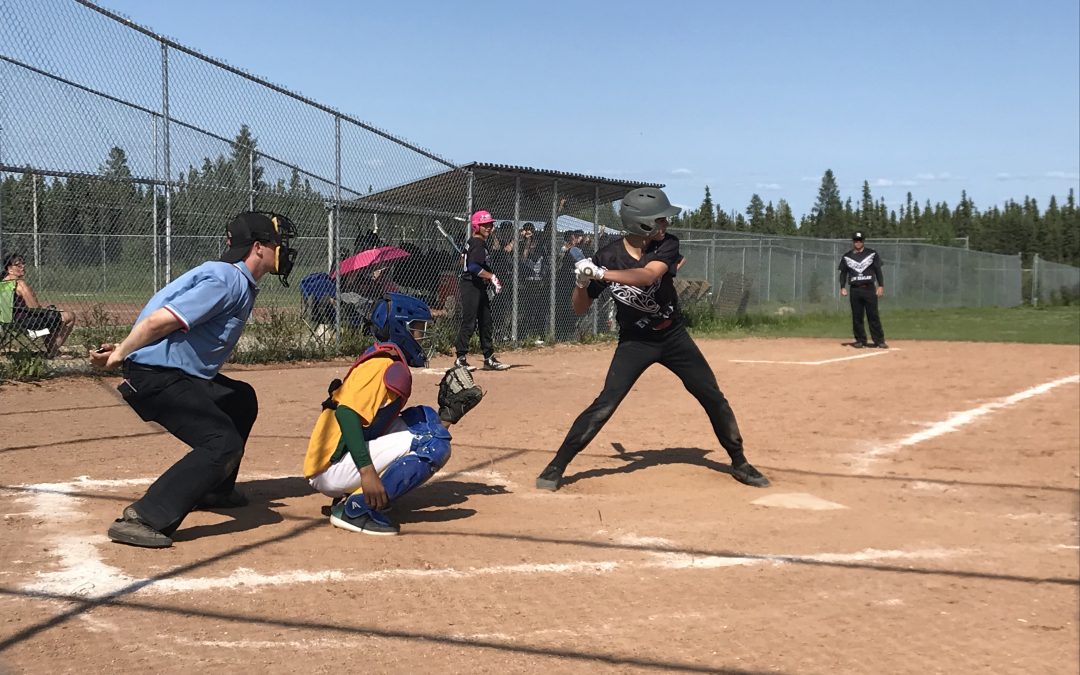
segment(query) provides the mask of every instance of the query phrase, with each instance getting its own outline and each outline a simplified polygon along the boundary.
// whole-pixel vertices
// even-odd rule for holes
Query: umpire
[[[171,546],[171,535],[195,507],[218,508],[244,506],[248,500],[234,488],[245,445],[258,413],[257,397],[251,385],[222,376],[219,371],[236,346],[254,305],[260,280],[266,273],[278,275],[285,287],[297,253],[289,246],[296,229],[286,217],[271,213],[247,212],[239,214],[228,226],[228,247],[220,261],[207,261],[172,281],[150,298],[127,337],[118,344],[104,344],[89,356],[94,365],[109,370],[122,366],[124,379],[117,389],[142,420],[156,422],[192,449],[154,482],[141,499],[123,509],[122,516],[107,530],[110,540],[150,549]]]
[[[875,250],[865,247],[863,232],[854,232],[852,237],[853,248],[843,255],[839,264],[839,274],[840,292],[842,296],[848,296],[849,292],[847,287],[850,283],[850,300],[854,341],[851,345],[856,348],[862,348],[867,346],[863,317],[864,313],[869,324],[873,347],[888,349],[878,311],[878,299],[884,295],[884,286],[881,257]]]

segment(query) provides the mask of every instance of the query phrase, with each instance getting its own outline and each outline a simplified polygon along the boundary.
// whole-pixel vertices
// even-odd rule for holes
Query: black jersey
[[[853,286],[873,286],[876,278],[878,286],[884,286],[881,257],[875,250],[865,247],[861,252],[857,252],[853,249],[844,254],[839,265],[840,277],[839,281],[842,288],[848,281]]]
[[[461,276],[462,280],[470,280],[479,286],[487,282],[478,276],[479,271],[492,271],[486,240],[479,237],[470,237],[466,245],[463,271]]]
[[[596,264],[611,270],[625,270],[645,267],[650,261],[664,262],[668,268],[664,275],[651,286],[647,288],[603,281],[593,281],[588,288],[588,296],[593,299],[598,298],[605,289],[610,288],[617,310],[616,316],[620,327],[620,336],[639,339],[657,339],[683,323],[674,282],[676,266],[680,258],[678,238],[667,233],[662,240],[650,242],[644,251],[640,260],[634,258],[626,251],[622,237],[599,249],[592,259]]]

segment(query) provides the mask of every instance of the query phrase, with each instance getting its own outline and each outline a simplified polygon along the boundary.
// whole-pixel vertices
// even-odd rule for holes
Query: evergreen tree
[[[812,230],[808,235],[828,238],[842,236],[845,229],[843,207],[837,182],[831,169],[827,169],[824,174],[819,189],[817,198],[811,213]]]
[[[750,232],[765,232],[765,210],[763,201],[758,194],[754,193],[751,198],[750,203],[746,210],[746,214],[749,219],[748,227]]]

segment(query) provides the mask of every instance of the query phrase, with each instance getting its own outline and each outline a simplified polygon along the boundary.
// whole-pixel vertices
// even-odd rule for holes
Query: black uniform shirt
[[[479,271],[492,272],[487,246],[487,241],[479,237],[470,237],[466,245],[466,250],[462,280],[471,280],[475,285],[481,286],[487,282],[478,276]]]
[[[857,252],[853,249],[844,254],[839,265],[840,276],[839,281],[842,288],[848,281],[853,286],[873,286],[875,277],[879,286],[884,286],[882,267],[882,263],[879,253],[865,246],[861,252]]]
[[[646,288],[603,281],[592,281],[587,290],[590,298],[597,299],[607,287],[616,302],[617,314],[621,337],[639,339],[658,339],[683,323],[678,303],[678,296],[673,283],[676,272],[676,266],[680,258],[678,238],[667,233],[662,240],[649,243],[639,260],[633,258],[624,248],[624,240],[620,238],[599,249],[591,259],[597,264],[611,270],[622,270],[642,268],[652,261],[664,262],[668,267],[667,272],[650,287]]]

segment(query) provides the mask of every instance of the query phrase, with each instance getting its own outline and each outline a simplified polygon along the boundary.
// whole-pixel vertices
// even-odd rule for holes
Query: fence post
[[[559,188],[559,179],[553,179],[553,188],[550,228],[549,265],[549,288],[548,319],[549,333],[553,342],[555,341],[555,314],[556,290],[557,244],[558,234],[557,227]]]
[[[0,170],[0,260],[6,253],[3,244],[3,229],[2,225],[3,219],[3,192],[2,187],[5,175],[4,171]],[[2,125],[0,125],[0,165],[2,165],[3,159],[2,149],[3,129]]]
[[[340,236],[341,176],[341,115],[335,115],[335,186],[333,210],[331,254],[331,265],[330,269],[339,272],[338,265],[338,244]],[[335,297],[338,301],[338,308],[335,312],[335,351],[340,354],[341,348],[341,273],[335,273]]]
[[[38,208],[38,195],[37,186],[38,178],[37,174],[32,174],[32,219],[33,241],[33,266],[36,272],[39,265],[40,250],[39,235]]]
[[[520,235],[520,226],[521,175],[516,175],[515,180],[514,207],[514,245],[512,251],[512,274],[513,282],[511,328],[511,340],[516,346],[518,342],[519,313],[520,275],[519,257],[521,236]]]
[[[152,130],[152,141],[154,157],[154,171],[153,175],[155,182],[152,186],[152,206],[151,210],[152,224],[151,230],[152,244],[152,264],[153,268],[152,277],[153,288],[155,293],[159,290],[158,277],[160,262],[159,258],[158,223],[157,183],[160,179],[158,155],[157,118],[151,114]]]
[[[593,253],[594,255],[600,241],[599,210],[599,186],[594,186],[593,233]],[[597,335],[599,331],[599,309],[597,303],[593,303],[591,309],[593,324],[593,336]]]
[[[248,148],[249,162],[249,169],[248,173],[249,183],[249,211],[255,211],[255,196],[254,173],[254,150],[250,147]]]
[[[771,271],[772,249],[772,243],[770,239],[767,259],[766,282],[766,303],[771,302]]]
[[[1036,252],[1033,256],[1031,276],[1032,274],[1031,285],[1031,302],[1032,306],[1037,307],[1039,298],[1038,294],[1039,276],[1039,256]]]
[[[171,204],[171,176],[169,104],[168,71],[168,46],[163,40],[161,44],[162,58],[162,102],[163,124],[163,160],[165,179],[165,261],[164,283],[168,284],[172,279],[172,237]]]

